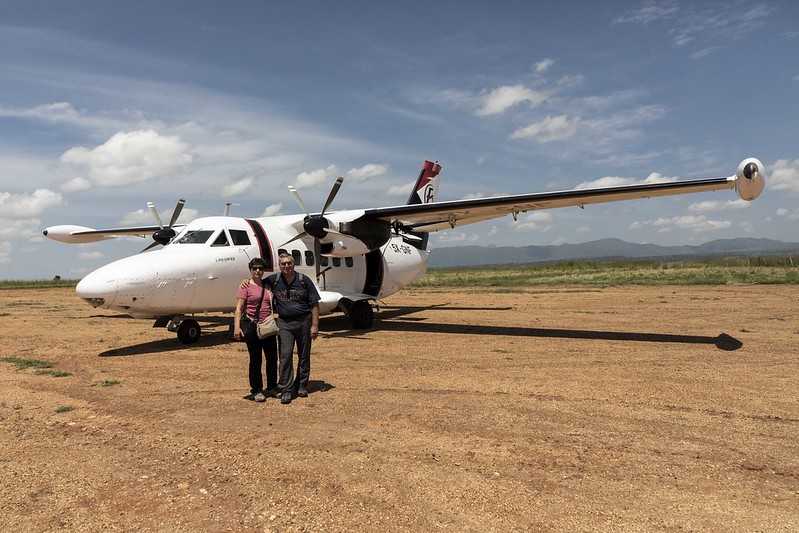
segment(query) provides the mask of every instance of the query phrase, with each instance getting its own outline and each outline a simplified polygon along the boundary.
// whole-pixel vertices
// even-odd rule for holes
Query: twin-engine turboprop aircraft
[[[175,225],[185,200],[180,199],[166,228],[152,205],[147,204],[159,225],[154,226],[106,229],[95,229],[66,225],[49,227],[43,232],[46,237],[68,243],[89,243],[121,235],[152,236],[155,241],[144,250],[162,243],[162,249],[121,259],[91,272],[78,283],[76,293],[94,307],[125,312],[136,318],[156,318],[154,326],[167,326],[184,343],[195,343],[201,335],[198,315],[233,312],[235,305],[235,292],[241,280],[248,276],[248,262],[255,257],[263,258],[270,273],[276,271],[278,255],[285,250],[293,256],[297,270],[316,282],[321,298],[320,313],[341,311],[348,315],[354,328],[370,328],[380,299],[425,276],[429,255],[427,244],[429,233],[511,214],[514,218],[525,211],[662,196],[732,189],[744,200],[753,200],[762,192],[765,182],[764,166],[758,159],[750,158],[741,162],[734,176],[686,181],[503,196],[440,202],[435,202],[441,165],[426,161],[406,205],[334,212],[327,212],[344,180],[338,177],[321,212],[309,213],[293,186],[288,189],[306,214],[252,218],[224,216],[198,218],[186,225]]]

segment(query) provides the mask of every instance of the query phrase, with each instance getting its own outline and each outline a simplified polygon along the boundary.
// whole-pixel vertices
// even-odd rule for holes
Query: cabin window
[[[308,250],[306,251],[305,252],[305,262],[307,266],[313,266],[315,262],[313,251]]]
[[[250,240],[248,235],[246,231],[240,230],[230,229],[229,232],[234,245],[238,246],[241,245],[250,245]]]
[[[185,233],[181,238],[173,242],[180,244],[203,244],[208,241],[208,240],[214,232],[211,230],[190,230]]]
[[[291,254],[294,260],[295,265],[298,266],[302,266],[302,255],[300,251],[298,250],[292,250]]]
[[[211,246],[229,246],[229,243],[226,234],[224,230],[222,230],[218,236],[214,241]]]
[[[347,267],[353,267],[354,262],[352,257],[345,257],[345,263]]]
[[[341,265],[341,258],[339,257],[333,257],[332,259],[334,268],[335,267],[340,267]]]
[[[329,258],[326,256],[322,255],[320,258],[320,266],[325,267],[327,267],[329,264]]]

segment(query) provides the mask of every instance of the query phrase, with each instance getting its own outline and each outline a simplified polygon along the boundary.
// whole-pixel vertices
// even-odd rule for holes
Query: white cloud
[[[276,216],[283,214],[282,209],[283,205],[281,202],[276,204],[272,204],[266,207],[261,216],[262,217]]]
[[[85,190],[90,189],[92,185],[90,181],[82,177],[76,177],[65,182],[59,187],[62,191],[67,192],[76,192]]]
[[[70,149],[59,158],[61,162],[84,170],[85,178],[95,184],[103,186],[114,186],[143,182],[158,178],[173,177],[188,170],[195,157],[189,152],[189,145],[176,136],[163,136],[153,130],[134,131],[117,133],[103,144],[94,148],[78,147]]]
[[[657,1],[647,0],[642,6],[616,17],[614,23],[629,23],[647,26],[654,23],[663,23],[665,33],[672,38],[675,46],[680,47],[691,45],[697,49],[690,56],[695,59],[706,57],[720,50],[719,42],[730,43],[747,38],[750,34],[759,30],[766,24],[767,17],[777,8],[759,4],[746,11],[732,7],[725,2],[714,4],[708,3],[699,3],[684,7],[674,0]]]
[[[40,105],[30,109],[0,109],[0,116],[4,117],[25,118],[34,118],[49,121],[62,122],[75,122],[79,118],[79,114],[69,102],[58,102],[56,103]]]
[[[530,107],[535,107],[548,99],[552,93],[538,91],[524,87],[523,85],[515,85],[513,86],[505,86],[499,87],[479,97],[481,104],[476,111],[476,116],[487,116],[501,113],[513,106],[525,102],[529,103]]]
[[[79,259],[84,260],[94,260],[102,258],[106,256],[101,252],[97,251],[91,252],[79,252],[78,255]]]
[[[480,192],[475,192],[477,193],[469,193],[461,197],[460,200],[467,200],[481,198],[485,196],[484,193]]]
[[[516,232],[530,232],[541,233],[549,231],[553,228],[554,217],[551,213],[543,211],[534,211],[518,216],[516,221],[509,222],[509,224]]]
[[[768,168],[769,176],[767,183],[767,188],[775,190],[780,190],[787,191],[793,195],[799,195],[799,159],[792,160],[780,159]]]
[[[653,0],[647,0],[639,7],[615,18],[613,23],[634,23],[646,25],[659,20],[672,17],[677,14],[679,10],[679,6],[676,2],[672,1],[657,2]]]
[[[27,218],[38,215],[55,206],[66,204],[61,194],[47,189],[37,189],[31,194],[13,194],[6,192],[0,192],[0,219],[14,219]]]
[[[15,220],[3,220],[0,226],[0,238],[7,239],[21,239],[30,241],[43,236],[40,232],[40,227],[41,221],[37,218],[23,218]]]
[[[235,196],[245,193],[250,189],[254,181],[253,177],[246,177],[225,186],[220,189],[220,195],[224,197]]]
[[[574,187],[574,190],[594,188],[601,188],[647,184],[673,182],[677,178],[663,176],[658,173],[651,173],[648,177],[642,180],[637,178],[623,177],[611,177],[609,176],[590,181],[583,182]]]
[[[721,202],[723,201],[706,201],[690,204],[687,210],[693,213],[701,213],[729,209],[744,209],[750,207],[751,202],[740,199]]]
[[[356,182],[362,182],[372,178],[384,175],[390,170],[389,164],[367,164],[362,167],[350,169],[347,173],[347,179]]]
[[[150,225],[157,225],[157,221],[150,212],[149,209],[140,209],[126,215],[120,220],[120,224],[127,226]],[[184,207],[181,212],[176,223],[182,224],[197,218],[199,212],[195,209],[187,208]],[[159,215],[164,226],[168,225],[174,209],[164,212],[159,211]]]
[[[530,138],[539,143],[544,143],[566,139],[573,136],[577,131],[580,122],[579,118],[571,119],[566,115],[561,115],[555,117],[547,116],[544,120],[516,130],[510,137],[512,139],[523,139]]]
[[[477,242],[479,239],[479,235],[462,232],[458,232],[447,230],[436,235],[437,242],[442,243],[455,243],[457,242],[462,243]]]
[[[540,74],[546,71],[553,66],[556,60],[549,58],[540,61],[535,64],[535,72]]]
[[[325,182],[338,171],[336,165],[330,165],[327,167],[318,169],[308,172],[302,172],[297,176],[295,185],[297,189],[306,188],[314,186]]]
[[[390,197],[395,196],[410,196],[412,189],[415,184],[415,179],[414,181],[399,185],[391,186],[385,194]]]
[[[778,216],[787,218],[791,220],[799,220],[799,208],[794,209],[790,210],[785,208],[779,208],[776,213]]]
[[[692,231],[696,233],[730,228],[732,224],[730,220],[722,221],[709,219],[703,215],[685,215],[668,218],[661,218],[644,221],[636,221],[630,225],[630,229],[642,229],[646,227],[653,227],[659,232],[666,232],[674,230]]]

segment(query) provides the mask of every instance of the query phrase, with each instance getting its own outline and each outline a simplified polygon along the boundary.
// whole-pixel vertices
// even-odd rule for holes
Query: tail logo
[[[434,201],[435,193],[434,187],[428,183],[424,189],[424,198],[423,203],[428,204],[426,203],[431,203]]]

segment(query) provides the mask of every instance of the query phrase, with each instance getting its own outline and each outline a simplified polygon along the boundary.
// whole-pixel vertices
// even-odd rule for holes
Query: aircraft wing
[[[751,200],[758,196],[764,185],[763,165],[752,157],[741,163],[736,176],[599,188],[513,195],[378,208],[365,210],[364,218],[377,219],[400,225],[405,231],[431,232],[500,217],[510,214],[514,216],[527,211],[573,206],[577,206],[625,200],[731,189],[735,189],[741,198]]]
[[[85,243],[94,242],[111,239],[117,236],[130,236],[149,237],[156,232],[163,229],[159,226],[148,226],[102,229],[96,229],[74,225],[60,225],[58,226],[52,226],[43,231],[44,235],[52,239],[68,243]],[[186,225],[175,225],[172,229],[184,227]]]

